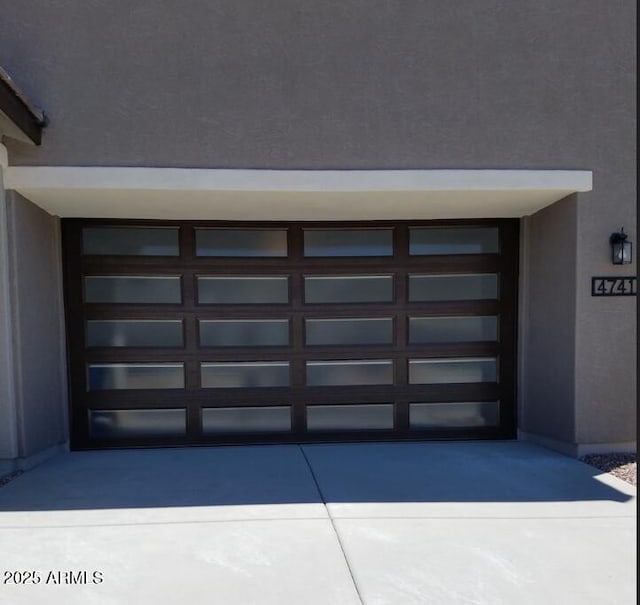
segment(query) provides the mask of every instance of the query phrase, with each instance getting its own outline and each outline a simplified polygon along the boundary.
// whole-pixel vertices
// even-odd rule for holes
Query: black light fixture
[[[617,265],[628,264],[632,263],[632,242],[627,241],[628,237],[623,228],[622,227],[620,232],[613,233],[610,237],[610,243],[612,251],[612,263]]]

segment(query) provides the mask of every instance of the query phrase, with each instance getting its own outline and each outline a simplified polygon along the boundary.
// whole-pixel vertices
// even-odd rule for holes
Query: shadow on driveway
[[[593,501],[628,502],[632,497],[633,487],[627,493],[595,478],[598,470],[576,460],[528,443],[513,442],[441,442],[238,446],[75,452],[59,456],[17,478],[0,490],[0,511],[26,511],[218,506],[274,504],[329,503],[556,502]]]

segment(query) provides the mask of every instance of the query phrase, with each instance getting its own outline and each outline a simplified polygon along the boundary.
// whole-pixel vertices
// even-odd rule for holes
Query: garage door
[[[244,442],[293,442],[384,439],[507,438],[515,436],[515,320],[518,222],[513,220],[388,223],[302,223],[105,222],[73,219],[63,221],[72,431],[73,448]]]

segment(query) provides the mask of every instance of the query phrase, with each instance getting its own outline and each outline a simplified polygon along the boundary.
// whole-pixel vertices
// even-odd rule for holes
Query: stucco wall
[[[394,2],[383,0],[288,0],[272,4],[256,0],[191,0],[184,2],[141,0],[131,5],[93,0],[3,2],[0,24],[0,58],[29,96],[46,110],[51,122],[38,149],[10,142],[10,163],[17,165],[68,165],[342,169],[415,168],[552,168],[594,170],[594,190],[531,218],[529,225],[531,286],[528,320],[533,327],[546,320],[544,332],[522,330],[534,340],[523,344],[523,377],[524,425],[584,444],[635,439],[636,299],[595,299],[590,296],[591,275],[635,275],[637,266],[613,268],[609,261],[608,236],[623,225],[636,245],[635,86],[636,3],[631,0],[509,0],[445,0]],[[575,425],[564,414],[558,425],[541,423],[551,405],[545,385],[536,385],[545,352],[557,350],[564,368],[572,354],[574,370],[554,378],[557,396],[574,398]],[[574,264],[554,256],[553,251],[569,255]],[[567,311],[575,323],[566,325]]]
[[[576,259],[576,224],[577,200],[574,194],[525,219],[522,226],[521,299],[520,335],[521,339],[519,428],[526,432],[573,444],[575,431],[574,403],[575,399]]]
[[[601,298],[591,296],[591,276],[629,276],[638,274],[637,256],[639,247],[636,225],[636,153],[633,145],[622,140],[622,150],[607,149],[602,151],[604,156],[611,155],[605,166],[594,171],[595,193],[585,196],[585,204],[578,204],[578,222],[576,368],[576,442],[586,444],[607,443],[615,434],[622,443],[636,441],[637,424],[637,297]],[[614,266],[610,262],[611,252],[607,236],[623,227],[634,245],[634,261],[632,265]],[[629,121],[627,129],[632,130],[633,121]]]
[[[67,408],[64,372],[64,335],[61,319],[63,315],[61,289],[59,221],[13,191],[7,193],[8,240],[11,296],[10,305],[13,347],[12,356],[13,390],[12,402],[15,407],[17,447],[13,457],[26,458],[67,441]]]
[[[17,455],[17,432],[13,367],[13,333],[11,311],[11,284],[10,280],[11,268],[9,253],[9,230],[7,206],[7,197],[3,186],[2,145],[0,145],[0,475],[11,467],[3,468],[2,460],[14,459]]]
[[[256,0],[190,0],[186,2],[143,0],[130,4],[92,0],[3,2],[0,26],[0,56],[6,69],[51,118],[41,149],[12,146],[12,164],[297,168],[474,167],[606,168],[633,141],[635,28],[634,0],[540,0],[457,0],[390,2],[386,0],[283,0],[275,4]]]

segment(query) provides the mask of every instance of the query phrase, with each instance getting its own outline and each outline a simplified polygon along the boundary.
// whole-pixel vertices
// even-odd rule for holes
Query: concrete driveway
[[[636,488],[577,461],[523,442],[396,443],[396,444],[295,445],[79,452],[62,455],[21,476],[0,490],[1,605],[40,604],[90,605],[97,604],[347,605],[354,604],[623,605],[636,603]]]

